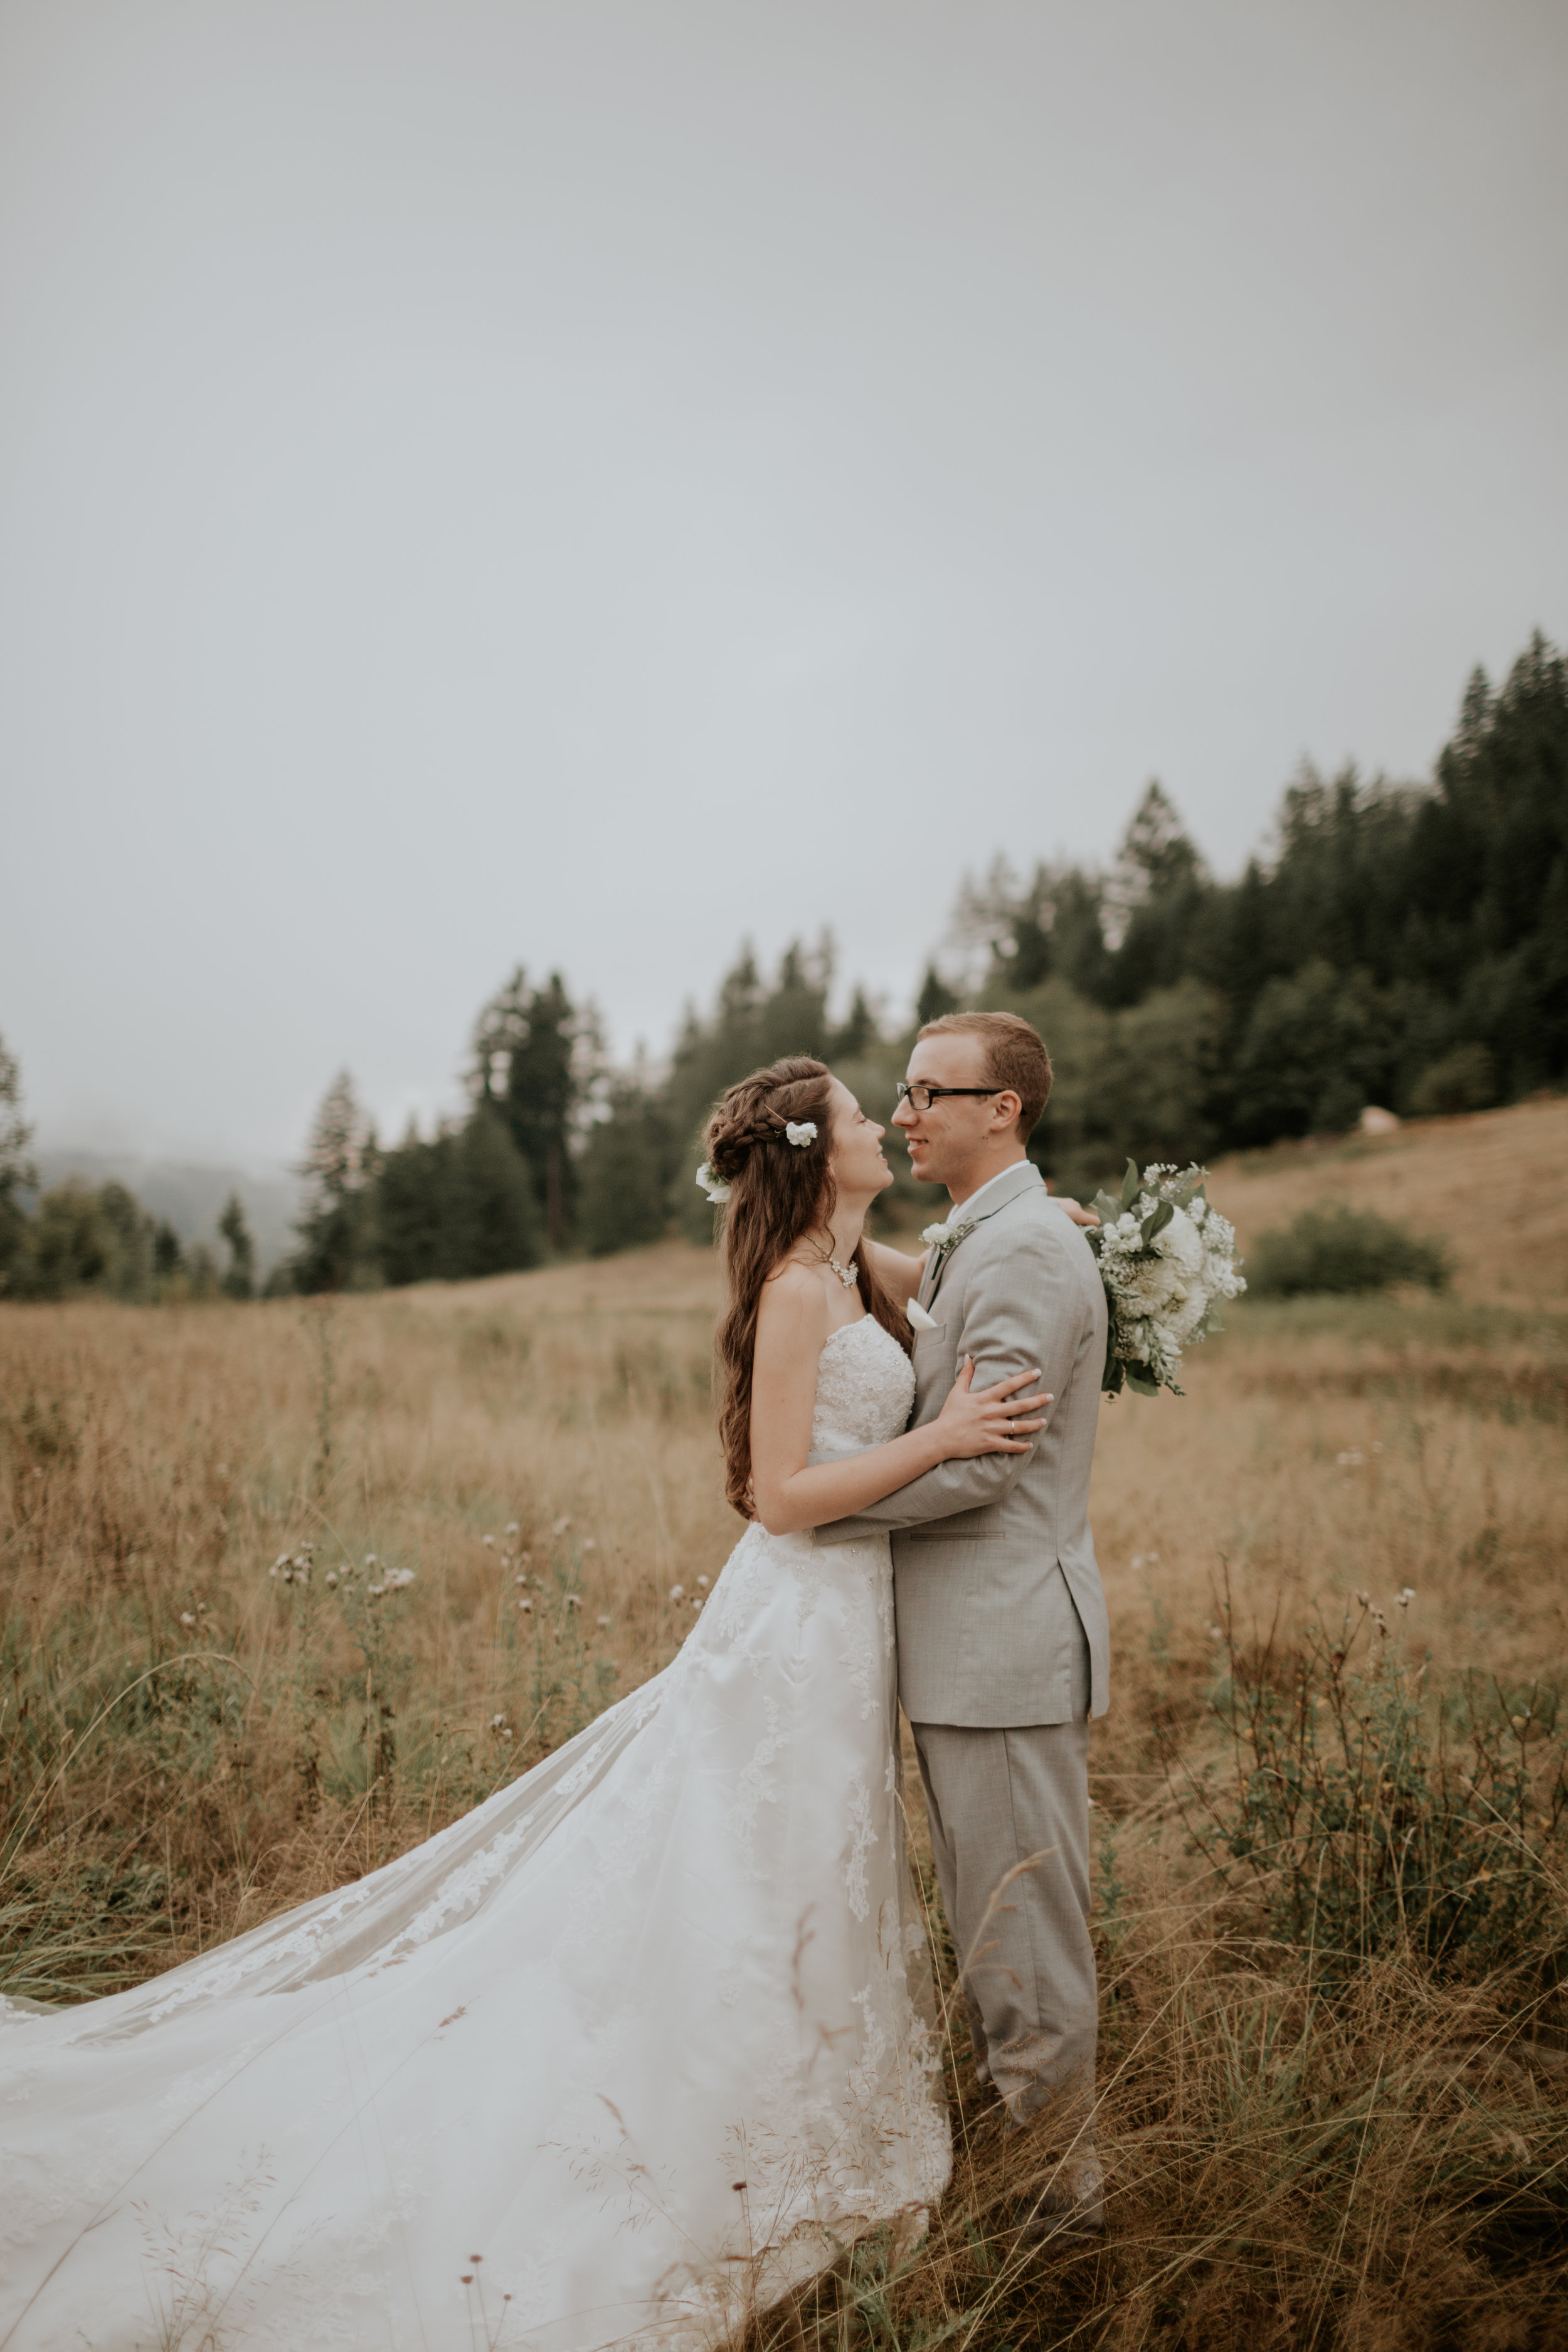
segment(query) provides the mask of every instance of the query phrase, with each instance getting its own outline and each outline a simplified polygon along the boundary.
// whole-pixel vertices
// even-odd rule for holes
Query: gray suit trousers
[[[1089,1663],[1081,1630],[1071,1721],[1001,1728],[913,1724],[942,1898],[958,1954],[978,2067],[1020,2123],[1058,2099],[1078,2145],[1092,2144],[1091,2106],[1098,2011],[1096,1971],[1090,1936],[1087,1762]]]

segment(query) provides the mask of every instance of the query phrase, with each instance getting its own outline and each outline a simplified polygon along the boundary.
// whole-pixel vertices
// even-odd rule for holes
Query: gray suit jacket
[[[814,1541],[829,1546],[881,1531],[892,1533],[900,1701],[911,1722],[994,1727],[1068,1721],[1079,1625],[1089,1638],[1093,1715],[1108,1706],[1109,1626],[1088,1517],[1088,1498],[1106,1343],[1106,1306],[1097,1265],[1080,1230],[1049,1200],[1037,1169],[1025,1162],[988,1197],[973,1230],[923,1279],[919,1296],[939,1328],[914,1331],[915,1427],[938,1415],[966,1353],[974,1357],[976,1389],[1037,1364],[1055,1402],[1030,1453],[947,1461],[853,1517],[816,1528]]]

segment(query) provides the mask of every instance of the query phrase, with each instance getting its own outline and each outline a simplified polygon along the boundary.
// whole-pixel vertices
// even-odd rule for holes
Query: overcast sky
[[[666,1048],[686,998],[706,999],[744,933],[765,952],[830,923],[842,963],[903,1013],[967,866],[1110,852],[1147,777],[1160,775],[1216,869],[1237,869],[1300,759],[1423,773],[1476,660],[1503,669],[1535,626],[1568,637],[1567,12],[1560,0],[6,0],[0,11],[0,1030],[18,1055],[41,1139],[270,1160],[295,1154],[319,1095],[345,1062],[387,1127],[452,1100],[473,1013],[518,960],[597,997],[617,1051]]]

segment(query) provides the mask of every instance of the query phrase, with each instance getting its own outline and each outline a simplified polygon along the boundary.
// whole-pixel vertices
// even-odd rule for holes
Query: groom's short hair
[[[1051,1090],[1053,1073],[1047,1049],[1038,1033],[1022,1018],[1010,1013],[974,1011],[945,1014],[921,1026],[918,1037],[971,1034],[982,1041],[986,1078],[997,1087],[1013,1089],[1020,1097],[1021,1110],[1017,1129],[1020,1140],[1026,1141],[1044,1112]]]

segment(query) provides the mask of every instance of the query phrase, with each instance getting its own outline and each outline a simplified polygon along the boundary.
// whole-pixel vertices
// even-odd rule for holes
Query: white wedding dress
[[[585,2352],[609,2344],[712,2352],[739,2315],[831,2262],[837,2246],[880,2221],[916,2231],[950,2168],[922,1931],[904,1864],[897,1777],[891,1582],[886,1538],[825,1549],[752,1526],[742,1538],[674,1664],[467,1818],[382,1870],[132,1990],[58,2013],[0,2004],[0,2344],[8,2352]],[[833,1333],[819,1363],[813,1452],[843,1455],[886,1441],[905,1425],[913,1377],[902,1350],[868,1318]]]

